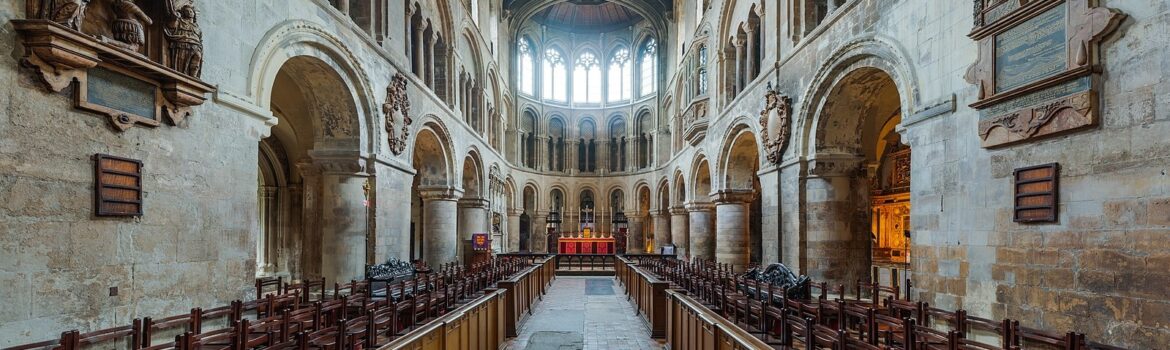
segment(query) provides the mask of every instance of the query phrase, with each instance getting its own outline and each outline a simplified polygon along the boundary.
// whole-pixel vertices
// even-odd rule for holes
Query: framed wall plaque
[[[143,163],[141,161],[102,154],[95,154],[95,215],[101,217],[126,217],[143,215],[142,178]]]
[[[110,118],[113,125],[120,130],[124,130],[136,124],[148,126],[159,126],[166,102],[161,87],[158,83],[129,71],[110,66],[100,65],[90,69],[84,77],[78,80],[80,85],[76,91],[76,106],[80,109],[104,115]]]
[[[1101,71],[1099,43],[1119,26],[1125,16],[1117,11],[1097,5],[1098,0],[975,0],[975,25],[970,37],[978,42],[979,54],[977,61],[968,71],[966,79],[979,87],[978,100],[970,106],[980,112],[979,133],[984,148],[1007,145],[1098,125],[1100,107],[1098,95]]]
[[[1059,165],[1055,163],[1017,169],[1014,172],[1014,221],[1021,223],[1041,223],[1057,221],[1057,207],[1059,184]]]

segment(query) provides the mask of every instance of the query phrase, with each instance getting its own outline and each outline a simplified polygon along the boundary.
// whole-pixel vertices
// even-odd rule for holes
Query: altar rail
[[[627,300],[632,300],[637,307],[638,315],[647,323],[651,330],[651,337],[656,338],[662,338],[666,335],[667,323],[667,307],[666,292],[671,283],[659,279],[626,256],[619,256],[614,266],[618,281],[623,285],[627,296]]]
[[[737,326],[732,322],[720,316],[679,290],[665,290],[668,305],[667,320],[668,325],[666,337],[668,347],[673,350],[704,349],[737,350],[742,349],[768,349],[772,347]]]

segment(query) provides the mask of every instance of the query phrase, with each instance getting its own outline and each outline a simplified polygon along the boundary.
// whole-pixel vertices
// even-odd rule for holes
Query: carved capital
[[[458,201],[463,195],[462,191],[451,187],[443,186],[420,186],[419,191],[420,195],[424,201]]]
[[[712,212],[715,208],[715,204],[710,202],[690,202],[685,205],[686,210],[689,212]]]
[[[756,195],[754,191],[750,190],[736,189],[729,189],[725,190],[721,190],[716,193],[714,197],[717,204],[737,204],[748,203],[755,199]]]
[[[820,155],[808,161],[808,173],[810,176],[821,177],[849,176],[856,174],[863,158],[847,154],[836,154],[832,155]]]
[[[486,209],[489,203],[486,199],[480,198],[461,198],[458,202],[458,207],[463,208]]]
[[[685,206],[677,206],[669,209],[669,213],[673,216],[678,215],[686,215],[689,213]]]
[[[506,214],[510,217],[517,217],[521,216],[524,212],[524,210],[522,209],[509,209]]]

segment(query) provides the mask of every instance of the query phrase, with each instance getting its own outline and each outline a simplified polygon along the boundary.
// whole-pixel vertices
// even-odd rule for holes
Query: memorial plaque
[[[101,154],[96,154],[95,159],[95,215],[101,217],[138,216],[143,215],[142,196],[142,161]]]
[[[1008,91],[1057,74],[1068,69],[1068,56],[1066,38],[1066,6],[1062,4],[1040,15],[995,36],[996,63],[995,61],[996,93]]]
[[[1024,223],[1057,222],[1057,206],[1058,176],[1059,166],[1055,163],[1038,166],[1016,169],[1014,173],[1015,188],[1014,221]]]
[[[118,129],[124,130],[136,124],[155,126],[159,125],[164,99],[159,86],[153,81],[133,74],[127,71],[99,66],[89,70],[79,86],[76,103],[78,108],[107,115]]]
[[[966,79],[978,87],[978,100],[969,106],[980,111],[979,133],[983,147],[996,147],[1092,127],[1099,123],[1099,100],[1096,88],[1100,86],[1101,73],[1099,43],[1119,27],[1124,15],[1114,10],[1099,6],[1093,0],[1014,0],[998,1],[976,0],[975,29],[968,35],[979,43],[979,60],[967,71]]]

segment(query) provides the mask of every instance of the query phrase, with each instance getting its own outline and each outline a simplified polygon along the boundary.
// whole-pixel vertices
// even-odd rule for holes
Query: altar
[[[568,255],[579,254],[615,254],[615,238],[582,238],[564,237],[558,239],[559,247],[559,253]]]

